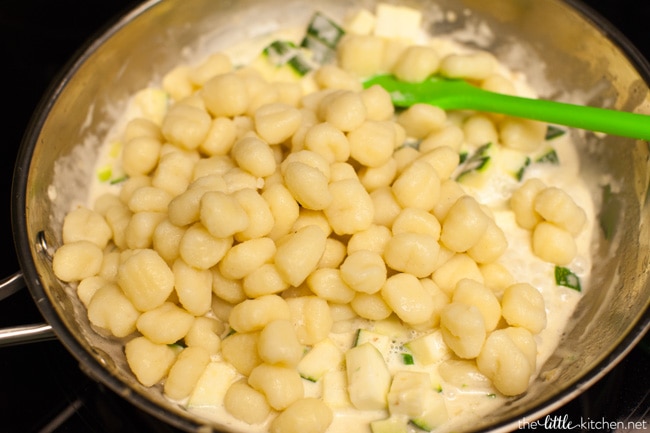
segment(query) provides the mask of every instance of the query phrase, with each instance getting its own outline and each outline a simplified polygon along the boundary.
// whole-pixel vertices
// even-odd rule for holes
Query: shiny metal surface
[[[56,339],[56,336],[52,330],[52,326],[45,324],[35,324],[33,325],[23,325],[4,329],[0,329],[0,347],[15,346],[13,345],[32,343]]]
[[[0,301],[22,289],[25,288],[25,284],[22,272],[16,272],[16,273],[5,278],[0,282]]]
[[[127,368],[119,344],[111,344],[91,329],[82,306],[52,274],[50,256],[38,246],[41,230],[51,248],[60,244],[62,217],[72,204],[84,200],[100,140],[130,94],[155,80],[180,61],[187,59],[188,47],[200,53],[208,46],[218,50],[243,37],[249,39],[277,25],[304,25],[315,9],[339,18],[352,3],[372,8],[374,1],[264,1],[167,0],[147,2],[128,15],[84,51],[36,113],[19,154],[14,187],[13,224],[26,283],[42,313],[59,338],[93,376],[140,407],[178,427],[191,431],[226,430],[197,418],[165,400],[159,391],[146,389],[136,382]],[[650,301],[650,253],[649,153],[648,143],[610,136],[600,140],[591,134],[575,132],[583,157],[583,174],[592,186],[594,200],[604,207],[599,217],[607,230],[597,232],[594,241],[595,260],[593,289],[586,294],[559,349],[543,368],[543,374],[524,395],[471,428],[477,431],[510,431],[520,419],[534,420],[571,399],[611,369],[650,328],[648,305]],[[508,66],[525,72],[543,97],[650,114],[650,70],[646,61],[611,28],[602,25],[581,2],[514,0],[468,0],[408,1],[404,3],[427,10],[426,27],[433,33],[465,40],[477,35],[473,43],[493,51]]]
[[[4,347],[54,339],[56,338],[51,326],[44,323],[38,323],[40,324],[22,325],[4,328],[0,328],[0,347]],[[5,278],[0,283],[0,301],[17,292],[25,288],[25,282],[22,272],[18,272]]]

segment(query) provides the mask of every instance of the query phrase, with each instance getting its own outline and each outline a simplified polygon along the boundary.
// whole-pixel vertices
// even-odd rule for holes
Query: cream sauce
[[[509,247],[500,261],[512,274],[516,281],[530,283],[542,293],[546,305],[547,327],[536,336],[538,372],[557,346],[567,323],[582,294],[573,290],[555,285],[553,271],[555,266],[537,258],[530,249],[530,232],[518,227],[511,212],[504,205],[504,201],[518,184],[511,179],[504,178],[496,182],[489,182],[485,189],[468,192],[476,197],[479,201],[492,209],[496,222],[507,236]],[[525,176],[539,178],[548,185],[563,188],[591,217],[577,239],[578,255],[569,266],[580,278],[584,289],[588,287],[591,265],[591,235],[594,229],[594,208],[587,187],[579,177],[579,158],[576,150],[567,133],[553,142],[561,163],[559,167],[548,164],[538,164],[530,166]],[[396,355],[386,359],[392,372],[402,369],[420,370],[440,379],[450,418],[449,422],[435,431],[452,431],[490,412],[507,401],[489,385],[471,389],[461,388],[445,382],[440,377],[437,363],[429,366],[405,366]],[[373,411],[361,412],[349,407],[335,408],[335,417],[327,433],[369,433],[369,421],[388,417],[388,411]],[[265,423],[252,426],[235,419],[221,406],[214,407],[194,407],[190,409],[195,414],[217,421],[231,430],[253,433],[267,431],[270,419]],[[119,172],[119,162],[111,148],[119,139],[127,120],[142,114],[136,104],[132,104],[108,137],[97,165],[97,170],[108,165]],[[344,331],[329,335],[344,351],[352,347],[357,324],[348,324],[335,328]],[[237,61],[242,61],[277,36],[263,38],[245,46],[234,48],[231,53]],[[103,193],[119,191],[120,185],[110,185],[94,178],[88,205],[91,207],[96,198]],[[304,380],[305,396],[321,396],[321,384]],[[533,91],[527,88],[523,76],[511,74],[523,94],[534,95]],[[435,40],[434,45],[451,51],[449,41]],[[413,335],[409,334],[397,341],[397,346],[406,342]]]

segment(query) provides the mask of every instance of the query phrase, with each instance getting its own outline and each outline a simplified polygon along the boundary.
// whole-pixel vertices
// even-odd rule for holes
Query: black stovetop
[[[11,178],[18,147],[29,118],[47,87],[66,62],[84,42],[110,21],[139,2],[131,0],[58,0],[0,0],[0,92],[2,96],[0,148],[1,155],[0,198],[5,205],[0,208],[0,243],[3,247],[0,278],[10,275],[18,269],[10,227]],[[83,432],[124,433],[172,432],[176,430],[139,411],[109,390],[90,379],[80,370],[77,362],[56,340],[0,349],[0,432],[12,433],[47,432]],[[645,420],[645,431],[650,431],[650,381],[647,367],[650,363],[650,341],[647,336],[614,370],[583,394],[552,414],[556,419],[567,418],[575,423],[582,419],[611,421]],[[650,17],[650,3],[633,0],[592,0],[587,2],[621,30],[646,55],[650,59],[650,39],[647,34]],[[0,302],[0,327],[41,322],[41,317],[26,289]]]

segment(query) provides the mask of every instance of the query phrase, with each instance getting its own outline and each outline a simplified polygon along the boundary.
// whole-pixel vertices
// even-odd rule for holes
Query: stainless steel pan
[[[192,52],[201,54],[207,48],[219,49],[243,38],[252,38],[279,25],[304,25],[315,9],[339,18],[352,3],[372,8],[374,0],[295,1],[291,0],[167,0],[147,2],[133,10],[97,39],[73,63],[36,112],[21,146],[15,170],[12,200],[12,220],[21,272],[2,282],[0,299],[26,284],[47,323],[0,331],[0,343],[9,344],[56,336],[79,361],[85,371],[139,407],[177,427],[190,431],[227,430],[222,426],[207,423],[166,400],[159,390],[142,387],[128,370],[119,343],[106,341],[90,328],[84,309],[71,290],[53,277],[50,252],[61,243],[60,233],[63,216],[72,204],[84,200],[100,141],[129,95],[157,79]],[[601,227],[594,240],[593,286],[584,296],[558,350],[543,368],[543,373],[526,394],[473,426],[476,431],[508,431],[516,428],[519,420],[535,420],[567,403],[614,367],[650,327],[650,285],[648,268],[650,261],[650,154],[648,143],[610,136],[600,139],[591,134],[575,131],[583,160],[582,173],[591,185],[594,200],[603,207],[598,217]],[[524,71],[543,97],[650,114],[650,68],[646,60],[615,30],[578,1],[542,0],[463,0],[403,1],[424,10],[430,31],[489,48],[507,65]]]

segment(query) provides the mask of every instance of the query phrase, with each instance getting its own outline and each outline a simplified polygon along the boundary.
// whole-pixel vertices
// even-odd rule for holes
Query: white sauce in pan
[[[515,222],[511,211],[495,210],[496,221],[506,234],[511,247],[499,261],[511,271],[516,281],[526,281],[538,288],[546,301],[547,327],[535,337],[538,352],[537,359],[538,372],[557,347],[569,319],[582,295],[574,290],[556,285],[554,279],[554,265],[541,260],[532,253],[529,244],[530,233],[520,228]],[[436,432],[455,431],[489,413],[506,402],[507,398],[499,395],[488,383],[483,387],[458,387],[440,380],[450,419],[447,424],[435,430]],[[589,215],[594,215],[593,205],[586,185],[577,177],[579,161],[573,143],[564,135],[554,144],[563,168],[550,165],[535,166],[527,175],[539,178],[547,184],[564,188]],[[387,411],[371,411],[364,413],[348,408],[336,410],[334,420],[327,433],[369,433],[369,421],[386,418]],[[583,289],[588,286],[591,266],[590,246],[593,220],[589,220],[588,224],[577,239],[579,253],[570,266],[580,278]],[[266,425],[250,426],[233,419],[223,408],[192,408],[195,413],[217,420],[231,419],[229,425],[247,432],[266,432]],[[344,349],[351,347],[355,337],[356,327],[348,332],[330,335]],[[482,203],[500,203],[502,191],[481,191]],[[414,370],[429,371],[433,377],[440,378],[437,363],[426,367],[412,366]],[[320,391],[318,385],[304,380],[306,395],[319,395]],[[393,356],[389,365],[394,372],[405,368],[399,357]],[[413,432],[422,431],[414,428]]]
[[[555,351],[568,320],[582,295],[574,290],[556,285],[554,279],[554,265],[541,260],[534,255],[530,246],[530,232],[521,228],[515,223],[513,215],[504,205],[504,200],[518,183],[510,179],[503,183],[497,182],[489,184],[485,189],[475,192],[475,198],[492,209],[496,221],[508,238],[509,248],[499,262],[508,268],[516,281],[530,283],[541,292],[546,303],[547,327],[535,337],[537,344],[537,367],[539,372],[545,361]],[[526,172],[526,177],[540,178],[545,184],[562,188],[583,208],[589,217],[586,226],[577,238],[578,254],[569,267],[580,278],[583,289],[589,286],[591,262],[590,254],[591,238],[594,228],[593,216],[595,212],[587,187],[579,177],[579,158],[570,137],[566,134],[553,140],[553,146],[558,154],[561,166],[546,164],[533,164]],[[439,379],[451,421],[435,431],[451,431],[461,428],[462,424],[491,411],[506,401],[487,382],[484,387],[459,387],[441,380],[437,364],[422,367],[416,364],[408,369],[427,371],[434,377]],[[368,421],[386,418],[387,411],[361,412],[348,408],[335,409],[335,418],[328,433],[369,433]],[[242,432],[265,432],[267,424],[252,426],[236,420],[221,407],[194,407],[192,412],[220,422]],[[111,149],[112,143],[117,140],[127,120],[138,115],[138,108],[131,107],[117,124],[103,149],[104,153],[97,163],[97,170],[110,165],[119,170]],[[354,326],[349,325],[330,335],[345,350],[352,346],[356,330]],[[89,208],[97,197],[107,191],[116,191],[120,186],[98,181],[95,177],[88,203]],[[304,380],[305,394],[317,396],[321,393],[320,384]],[[389,367],[393,370],[406,368],[397,355],[389,358]],[[233,51],[238,57],[242,53],[259,52],[257,43],[252,50],[239,48]],[[525,81],[519,81],[518,85],[525,89]]]

